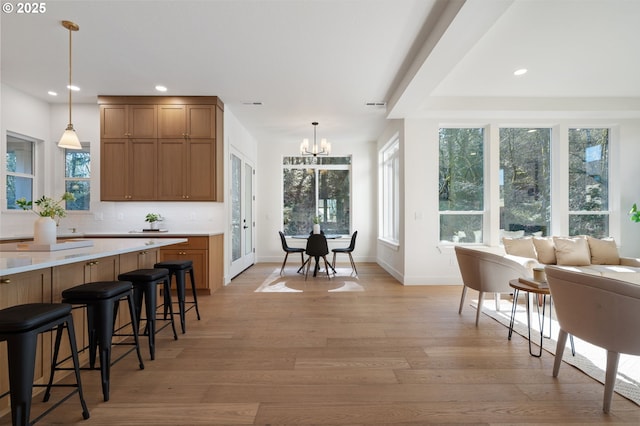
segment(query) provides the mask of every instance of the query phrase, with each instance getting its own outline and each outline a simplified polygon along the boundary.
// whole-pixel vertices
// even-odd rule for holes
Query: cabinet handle
[[[94,266],[98,264],[100,262],[98,261],[90,261],[89,263],[88,261],[86,265],[89,266]]]
[[[149,253],[148,251],[142,251],[138,254],[143,255],[145,255]]]
[[[0,284],[10,284],[11,282],[11,280],[9,279],[1,279],[0,282]]]

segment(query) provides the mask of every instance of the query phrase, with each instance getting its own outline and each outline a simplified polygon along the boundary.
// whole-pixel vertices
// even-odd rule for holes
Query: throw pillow
[[[598,238],[588,237],[587,239],[591,255],[591,264],[598,265],[616,265],[620,264],[620,258],[615,240],[612,238],[596,239]]]
[[[507,231],[503,229],[500,229],[500,239],[507,238],[520,238],[524,237],[525,232],[524,230],[512,231]]]
[[[591,264],[591,258],[588,241],[582,237],[553,237],[555,248],[555,252],[558,265],[571,266],[586,266]]]
[[[554,242],[552,237],[534,237],[533,242],[537,255],[537,259],[539,263],[546,264],[556,264],[557,260],[556,259],[555,247]]]
[[[511,255],[518,256],[535,259],[537,258],[536,252],[531,237],[523,238],[506,238],[506,237],[502,239],[505,250],[507,254]]]

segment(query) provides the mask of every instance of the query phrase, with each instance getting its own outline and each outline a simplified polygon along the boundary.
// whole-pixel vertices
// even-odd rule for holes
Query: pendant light
[[[72,123],[72,48],[72,31],[79,31],[79,26],[73,22],[64,20],[61,25],[69,31],[69,80],[68,93],[69,121],[67,127],[58,143],[58,147],[70,149],[82,149],[80,142]]]
[[[331,145],[326,139],[322,139],[321,142],[320,147],[318,146],[316,138],[316,129],[319,122],[314,122],[310,123],[314,126],[314,134],[313,145],[311,148],[309,145],[309,141],[306,137],[303,141],[300,146],[300,154],[304,156],[311,156],[315,157],[319,155],[324,155],[322,156],[330,155],[331,149]]]

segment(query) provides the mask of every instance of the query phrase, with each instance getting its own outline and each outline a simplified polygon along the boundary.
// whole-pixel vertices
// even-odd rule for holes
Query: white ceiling
[[[49,102],[66,103],[68,33],[59,23],[64,19],[76,22],[81,30],[73,35],[73,80],[82,90],[74,96],[74,102],[95,103],[97,95],[158,95],[153,86],[161,83],[169,88],[168,95],[218,95],[252,134],[261,142],[291,140],[294,150],[301,138],[312,135],[311,121],[319,121],[318,135],[336,143],[377,139],[387,118],[424,117],[447,112],[452,115],[491,110],[521,110],[556,111],[562,109],[601,110],[638,116],[640,109],[639,0],[220,0],[198,1],[47,1],[44,14],[1,13],[1,82]],[[512,71],[523,66],[530,72],[516,79]],[[387,101],[388,107],[367,107],[366,102]],[[60,93],[56,99],[46,94],[50,89]],[[244,104],[262,101],[262,107]]]

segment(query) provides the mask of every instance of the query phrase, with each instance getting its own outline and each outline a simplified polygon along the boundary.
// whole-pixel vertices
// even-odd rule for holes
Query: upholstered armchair
[[[640,355],[640,334],[637,329],[640,322],[640,285],[620,280],[574,271],[569,267],[547,266],[545,271],[560,328],[553,370],[553,376],[557,378],[568,334],[572,335],[607,350],[607,362],[603,403],[603,412],[608,413],[611,407],[612,396],[615,384],[620,353]]]
[[[455,246],[456,256],[464,285],[462,291],[459,310],[461,314],[464,303],[467,287],[479,292],[478,301],[478,306],[475,323],[478,324],[485,293],[494,293],[496,301],[496,310],[499,310],[499,294],[504,293],[511,293],[515,290],[509,286],[509,280],[532,276],[532,266],[537,263],[532,259],[515,256],[492,253],[478,249],[467,248],[462,246]]]

